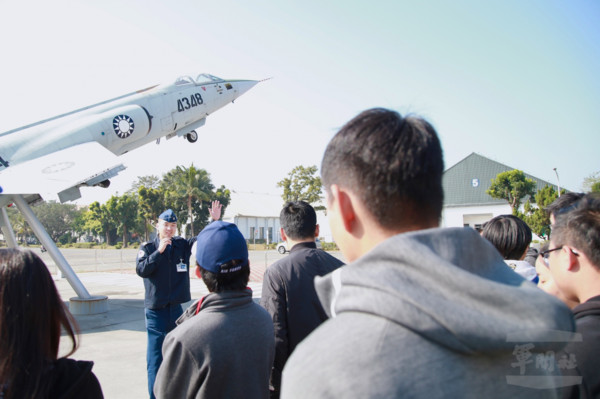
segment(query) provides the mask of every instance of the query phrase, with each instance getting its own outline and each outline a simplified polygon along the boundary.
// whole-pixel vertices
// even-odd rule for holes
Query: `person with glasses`
[[[572,366],[563,370],[565,374],[582,376],[582,383],[566,388],[564,398],[600,398],[600,374],[598,370],[600,354],[600,193],[585,194],[570,210],[556,214],[551,236],[549,249],[541,252],[559,292],[568,300],[580,303],[572,309],[576,324],[577,333],[581,334],[582,341],[569,343],[562,353],[557,354],[557,359],[562,359]]]
[[[561,294],[557,287],[548,267],[548,257],[551,252],[546,251],[549,247],[549,243],[545,243],[540,249],[541,254],[536,257],[535,266],[538,279],[537,286],[548,294],[555,296],[565,302],[570,309],[572,309],[580,303],[568,299]]]

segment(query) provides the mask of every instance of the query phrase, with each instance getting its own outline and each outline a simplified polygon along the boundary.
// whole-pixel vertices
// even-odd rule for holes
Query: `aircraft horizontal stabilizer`
[[[39,194],[45,199],[58,199],[63,202],[80,198],[79,187],[86,186],[102,185],[109,178],[113,177],[126,168],[119,162],[118,157],[97,142],[91,142],[81,144],[12,166],[0,171],[1,196],[19,194],[24,195]]]

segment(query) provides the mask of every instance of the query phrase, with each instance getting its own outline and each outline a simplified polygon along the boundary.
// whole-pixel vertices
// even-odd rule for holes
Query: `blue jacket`
[[[143,243],[140,248],[136,261],[136,272],[139,276],[144,278],[145,294],[145,307],[151,309],[159,309],[167,306],[184,303],[190,300],[189,261],[191,254],[191,248],[197,237],[186,240],[180,237],[173,237],[171,246],[161,254],[157,249],[160,241],[158,236],[154,241]],[[185,271],[178,271],[177,265],[181,263],[185,264]]]

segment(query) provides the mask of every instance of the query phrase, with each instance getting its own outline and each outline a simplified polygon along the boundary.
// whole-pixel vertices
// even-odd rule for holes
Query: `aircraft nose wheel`
[[[191,143],[195,143],[197,141],[198,137],[198,135],[196,131],[192,131],[186,135],[187,140]]]

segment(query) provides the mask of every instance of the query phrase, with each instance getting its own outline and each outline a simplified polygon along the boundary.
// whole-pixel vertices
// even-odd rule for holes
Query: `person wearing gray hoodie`
[[[330,142],[324,154],[321,170],[323,184],[326,190],[328,214],[333,235],[349,265],[315,280],[317,295],[330,318],[298,345],[283,369],[281,398],[536,398],[556,397],[556,387],[564,384],[553,355],[572,338],[574,323],[568,308],[508,268],[494,247],[470,228],[438,228],[443,201],[442,179],[443,169],[442,149],[434,128],[422,118],[412,116],[404,118],[392,110],[372,109],[363,112],[345,125]]]

